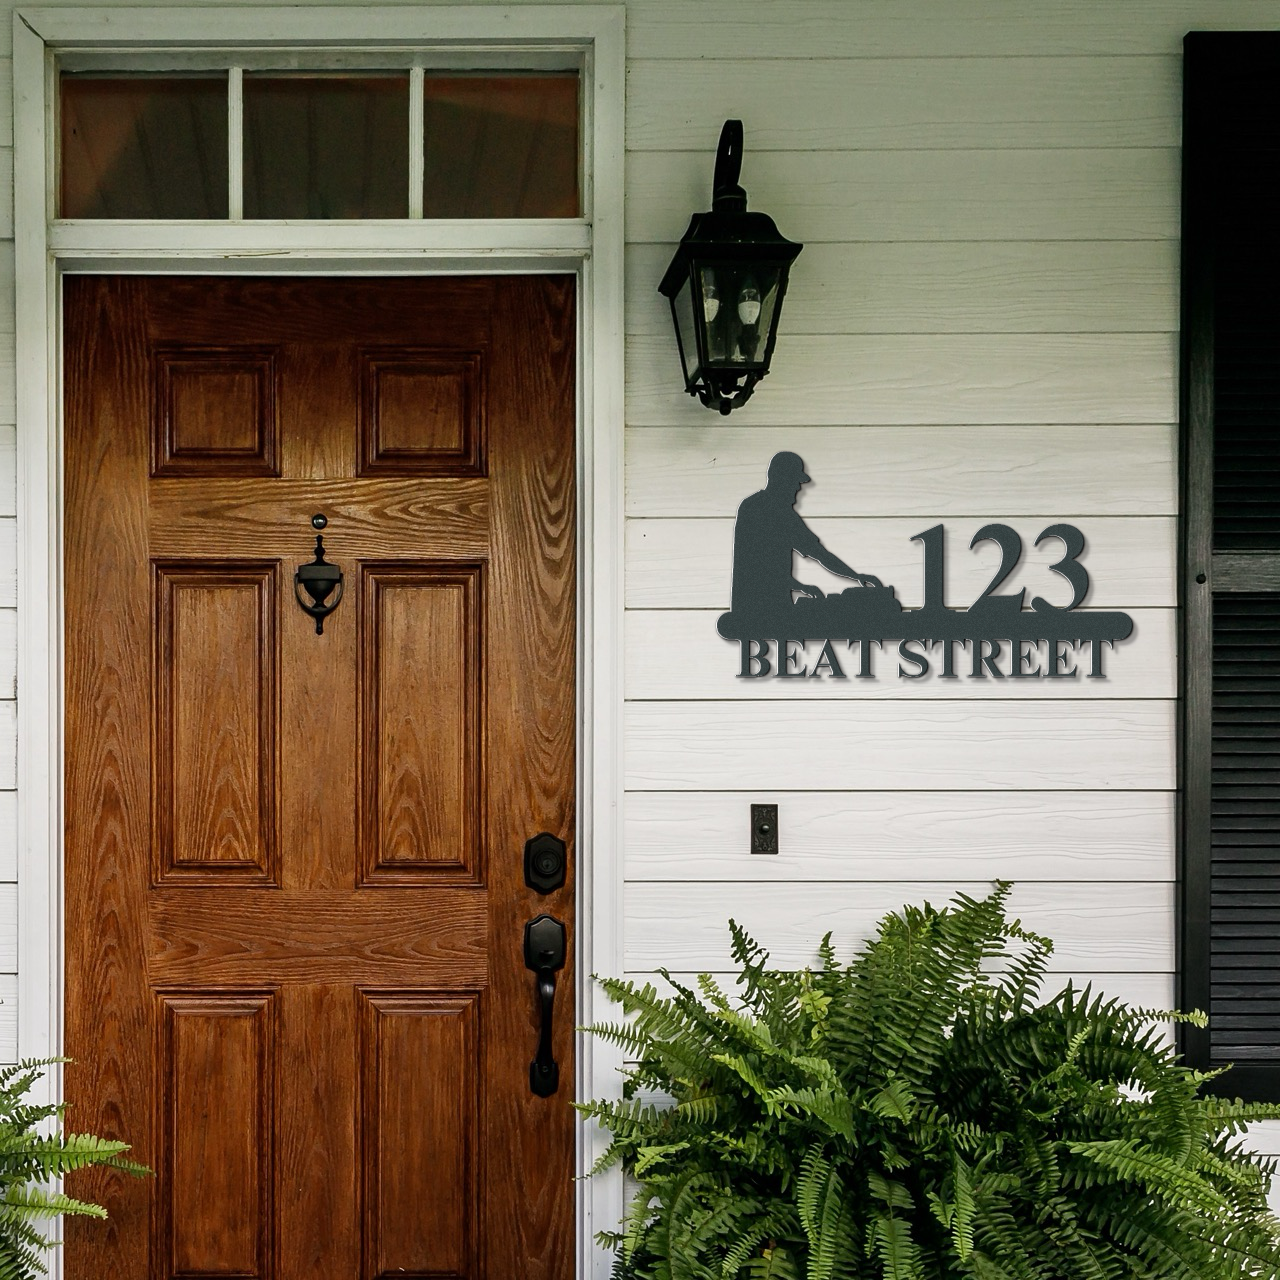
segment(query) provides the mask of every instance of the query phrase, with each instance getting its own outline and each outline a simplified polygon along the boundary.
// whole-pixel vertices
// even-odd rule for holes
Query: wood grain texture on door
[[[547,910],[572,929],[575,748],[574,286],[570,278],[319,280],[73,277],[66,282],[66,1040],[72,1127],[128,1139],[156,1176],[141,1183],[90,1170],[70,1185],[108,1205],[107,1223],[67,1223],[68,1280],[379,1280],[383,1277],[565,1280],[573,1273],[572,966],[560,975],[555,1041],[563,1085],[553,1099],[533,1097],[528,1078],[539,1026],[534,980],[523,963],[524,922]],[[320,634],[295,601],[293,572],[315,554],[315,514],[323,513],[325,558],[343,569],[345,595]],[[523,842],[543,830],[571,844],[566,887],[542,898],[523,884]]]

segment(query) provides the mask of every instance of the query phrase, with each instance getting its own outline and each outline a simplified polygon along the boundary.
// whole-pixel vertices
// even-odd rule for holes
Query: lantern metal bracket
[[[713,211],[730,212],[746,212],[747,200],[745,190],[739,185],[744,143],[744,132],[741,120],[725,120],[719,140],[713,179]]]

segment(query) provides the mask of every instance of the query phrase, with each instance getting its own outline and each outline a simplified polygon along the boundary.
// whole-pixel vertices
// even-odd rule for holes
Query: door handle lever
[[[524,946],[526,967],[535,974],[540,1007],[540,1030],[536,1054],[530,1065],[529,1072],[531,1093],[540,1097],[550,1097],[558,1091],[559,1069],[553,1055],[552,1038],[554,1003],[556,991],[556,972],[563,968],[565,962],[566,934],[564,924],[548,914],[541,914],[526,924]]]

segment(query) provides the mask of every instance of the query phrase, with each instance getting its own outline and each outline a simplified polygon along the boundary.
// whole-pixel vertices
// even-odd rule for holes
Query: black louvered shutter
[[[1280,169],[1280,33],[1192,33],[1185,42],[1183,184],[1182,445],[1182,778],[1180,1004],[1209,1012],[1208,1031],[1184,1030],[1183,1049],[1195,1066],[1237,1065],[1221,1087],[1228,1093],[1280,1101]]]

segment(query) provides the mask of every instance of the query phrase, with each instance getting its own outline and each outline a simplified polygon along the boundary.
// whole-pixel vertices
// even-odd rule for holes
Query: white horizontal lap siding
[[[860,426],[856,429],[753,426],[735,424],[701,428],[673,427],[630,430],[626,442],[627,514],[639,517],[733,518],[743,497],[763,484],[768,460],[777,450],[790,449],[803,455],[814,482],[804,487],[797,508],[804,516],[891,517],[916,512],[921,518],[1025,516],[1068,510],[1079,516],[1172,516],[1176,511],[1175,427],[1171,424],[1149,426],[1035,425]],[[767,381],[759,393],[762,399],[775,389]]]
[[[1280,1121],[1259,1122],[1249,1126],[1245,1140],[1247,1146],[1255,1152],[1273,1161],[1280,1161]],[[1269,1196],[1272,1211],[1280,1215],[1280,1175],[1273,1180]]]
[[[1167,333],[1177,329],[1177,246],[1170,240],[1143,241],[970,242],[959,252],[955,244],[878,242],[866,243],[809,243],[793,265],[785,307],[785,334],[994,333]],[[631,244],[626,255],[628,333],[663,336],[672,329],[669,305],[656,289],[675,244]]]
[[[778,804],[781,835],[778,855],[744,857],[750,845],[749,810],[740,791],[686,793],[637,791],[628,795],[625,808],[626,872],[629,882],[781,882],[978,880],[996,878],[1018,881],[1112,881],[1173,882],[1174,802],[1169,791],[1100,791],[912,792],[907,803],[895,793],[761,789],[751,793],[750,801]]]
[[[788,340],[785,306],[774,362],[750,417],[761,425],[1068,424],[1144,424],[1177,421],[1176,338],[1173,334],[1037,334],[816,335]],[[707,430],[706,410],[681,392],[672,334],[630,337],[627,376],[628,424],[634,427],[676,427]]]
[[[11,607],[0,612],[0,657],[6,664],[3,677],[7,689],[0,704],[0,1063],[13,1062],[17,1056],[17,934],[18,909],[17,860],[17,795],[15,790],[16,752],[16,704],[13,700],[14,643],[13,626],[17,614]]]
[[[16,512],[16,427],[11,424],[0,424],[0,518],[14,516]]]
[[[841,151],[999,148],[1170,147],[1179,144],[1181,59],[1171,55],[1126,58],[1124,79],[1117,79],[1112,59],[1084,57],[1047,58],[859,59],[813,56],[798,75],[794,60],[764,57],[704,59],[693,73],[687,63],[635,57],[629,69],[628,148],[634,151],[703,151],[715,143],[719,116],[759,117],[746,137],[750,156],[763,151]],[[844,24],[857,23],[856,11],[846,8]]]
[[[17,931],[18,907],[17,862],[16,724],[16,669],[19,638],[16,572],[17,541],[16,506],[16,394],[14,262],[12,236],[12,97],[7,57],[0,65],[0,344],[0,1062],[11,1062],[17,1058]],[[0,23],[6,42],[9,38],[8,23]]]
[[[647,970],[661,966],[680,971],[731,969],[727,920],[731,917],[767,949],[781,967],[813,964],[817,941],[830,930],[841,958],[849,958],[856,943],[869,939],[878,920],[905,900],[943,905],[953,893],[985,894],[989,884],[954,880],[915,882],[905,877],[899,882],[825,884],[817,891],[810,881],[787,884],[636,884],[629,890],[630,927],[625,950],[628,969]],[[1112,972],[1172,972],[1174,955],[1165,917],[1173,910],[1174,886],[1166,884],[1057,884],[1017,884],[1009,909],[1027,928],[1053,937],[1055,962],[1064,972],[1095,966],[1100,947],[1106,950]]]
[[[1039,58],[1078,55],[1096,57],[1115,68],[1115,81],[1124,81],[1124,67],[1131,59],[1180,54],[1183,34],[1191,29],[1268,29],[1277,26],[1274,0],[1095,0],[1062,0],[1050,6],[1029,5],[1023,0],[918,0],[910,5],[849,0],[774,0],[751,4],[736,0],[630,0],[628,7],[628,54],[634,60],[653,58],[679,60],[754,59],[765,51],[770,59],[844,58],[857,62],[881,59]],[[1034,94],[1025,104],[1028,115],[1035,113]]]
[[[626,962],[632,973],[728,969],[727,917],[740,919],[786,964],[805,963],[828,928],[846,955],[891,908],[1014,880],[1014,912],[1056,940],[1052,979],[1080,978],[1138,1005],[1168,1008],[1174,991],[1178,230],[1181,36],[1190,26],[1262,23],[1264,4],[1073,3],[1042,16],[1011,0],[883,6],[836,0],[775,0],[768,4],[642,0],[628,7],[626,729]],[[877,680],[857,680],[857,657],[838,644],[847,679],[741,680],[738,647],[717,635],[716,616],[729,605],[734,513],[781,449],[800,452],[812,477],[797,508],[836,555],[893,585],[904,607],[923,603],[923,549],[911,537],[940,522],[946,527],[946,604],[963,609],[986,588],[1001,559],[994,543],[968,544],[984,523],[1012,524],[1024,541],[1018,571],[999,588],[1066,604],[1068,585],[1050,572],[1062,544],[1033,542],[1048,525],[1067,521],[1085,532],[1090,608],[1129,611],[1134,634],[1105,655],[1106,680],[972,680],[968,654],[957,661],[960,680],[899,679],[896,644],[874,655]],[[751,203],[806,246],[793,270],[772,371],[747,407],[721,419],[682,394],[668,306],[655,288],[692,211],[706,208],[719,124],[733,115],[745,121],[743,181]],[[750,855],[750,803],[779,805],[779,854]],[[835,593],[849,584],[800,558],[798,577]]]
[[[16,879],[16,807],[12,790],[15,784],[16,752],[16,673],[18,635],[16,563],[17,556],[16,487],[16,391],[14,254],[12,240],[0,238],[0,698],[4,709],[0,719],[0,789],[0,838],[0,882]],[[9,145],[12,132],[11,95],[7,60],[0,64],[0,100],[0,138],[5,143],[0,155],[0,237],[12,236],[12,155]],[[16,1041],[16,1016],[11,995],[5,995],[6,982],[16,988],[16,979],[0,966],[0,1062],[12,1058]],[[6,932],[8,926],[0,919],[0,950],[7,946],[16,949],[16,940]]]
[[[0,146],[0,192],[4,192],[4,198],[0,202],[0,240],[11,241],[14,233],[14,220],[12,195],[13,185],[13,150],[11,145]],[[12,92],[5,86],[9,100],[9,128],[12,132]],[[8,330],[13,331],[14,323],[11,319],[8,323]],[[8,289],[12,296],[12,284]],[[11,247],[8,255],[12,258]]]
[[[748,116],[743,181],[752,207],[772,213],[784,235],[806,242],[929,241],[1156,240],[1176,237],[1179,223],[1177,151],[1171,148],[923,151],[752,152]],[[689,213],[708,205],[711,152],[630,152],[626,183],[628,239],[634,242],[671,242],[683,234]]]
[[[933,790],[1160,790],[1174,787],[1173,704],[1168,700],[1046,701],[1029,697],[1025,700],[803,701],[630,702],[626,715],[628,788],[635,790]]]

